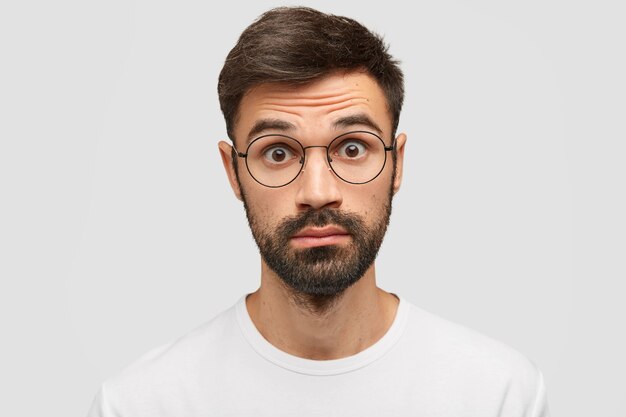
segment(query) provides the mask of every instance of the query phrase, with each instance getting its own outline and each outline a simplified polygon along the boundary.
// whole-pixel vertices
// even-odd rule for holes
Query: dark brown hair
[[[244,30],[235,46],[228,55],[219,77],[218,92],[221,109],[224,115],[228,135],[234,144],[234,126],[236,122],[240,103],[244,95],[253,87],[263,83],[284,82],[296,85],[309,83],[337,70],[364,70],[375,78],[386,96],[392,120],[392,132],[395,137],[404,96],[403,75],[396,60],[392,58],[382,38],[352,19],[323,13],[307,7],[279,7],[266,12]]]

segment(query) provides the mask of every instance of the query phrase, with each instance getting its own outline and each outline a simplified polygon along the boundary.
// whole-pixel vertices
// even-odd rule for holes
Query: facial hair
[[[319,314],[329,310],[339,300],[346,290],[361,278],[374,262],[380,248],[390,220],[393,192],[392,187],[378,219],[369,227],[361,215],[332,208],[312,209],[283,219],[274,227],[265,226],[251,209],[240,185],[246,214],[250,228],[261,255],[268,267],[275,272],[296,303],[314,313]],[[351,237],[350,243],[346,245],[329,245],[296,249],[290,246],[290,239],[297,233],[308,226],[323,227],[327,225],[335,225],[344,228]]]

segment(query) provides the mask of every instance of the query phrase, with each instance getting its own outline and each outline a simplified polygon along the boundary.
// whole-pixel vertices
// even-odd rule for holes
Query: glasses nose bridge
[[[332,161],[328,155],[329,145],[313,145],[309,146],[303,147],[302,148],[304,152],[303,157],[303,167],[302,171],[304,171],[306,167],[308,159],[307,155],[306,154],[306,150],[310,148],[324,148],[325,150],[324,155],[324,159],[326,163],[327,167],[328,170],[332,170],[330,163]]]

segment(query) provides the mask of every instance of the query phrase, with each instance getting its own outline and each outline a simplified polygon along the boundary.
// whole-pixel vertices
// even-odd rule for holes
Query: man
[[[534,365],[514,350],[465,328],[436,317],[377,287],[374,262],[389,221],[392,199],[401,186],[406,135],[396,133],[403,99],[403,75],[381,39],[351,19],[323,14],[308,8],[277,8],[266,13],[245,30],[227,58],[219,80],[219,97],[231,143],[219,142],[219,149],[232,189],[244,205],[250,228],[262,256],[261,287],[215,318],[174,343],[151,351],[117,376],[104,383],[91,410],[91,417],[240,416],[419,416],[544,417],[548,415],[542,375]]]

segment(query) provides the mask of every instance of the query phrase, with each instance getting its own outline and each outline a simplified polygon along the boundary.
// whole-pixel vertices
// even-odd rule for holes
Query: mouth
[[[336,226],[328,226],[321,228],[306,228],[294,235],[291,239],[293,246],[300,248],[307,248],[321,246],[342,244],[347,242],[351,239],[351,235],[343,228]]]

